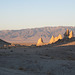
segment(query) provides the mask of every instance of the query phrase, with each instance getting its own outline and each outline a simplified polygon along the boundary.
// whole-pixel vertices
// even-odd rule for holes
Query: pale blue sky
[[[75,0],[0,0],[0,30],[5,30],[10,29],[8,30],[15,29],[21,29],[32,28],[39,27],[54,26],[75,26]]]

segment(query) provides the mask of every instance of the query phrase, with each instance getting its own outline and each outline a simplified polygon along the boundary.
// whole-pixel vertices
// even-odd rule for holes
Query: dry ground
[[[0,75],[75,75],[75,41],[67,44],[59,45],[49,46],[51,45],[39,47],[14,47],[10,48],[0,49]]]

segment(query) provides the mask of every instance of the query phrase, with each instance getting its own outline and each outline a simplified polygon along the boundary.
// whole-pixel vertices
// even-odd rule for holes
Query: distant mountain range
[[[74,37],[75,35],[75,27],[67,26],[63,27],[65,26],[60,26],[58,27],[48,27],[36,28],[28,29],[14,30],[4,30],[0,31],[0,39],[1,39],[5,40],[9,42],[14,42],[19,43],[17,42],[22,43],[26,42],[30,43],[33,42],[31,43],[35,42],[33,43],[37,42],[37,40],[41,37],[42,37],[44,42],[49,42],[50,39],[52,35],[57,36],[60,34],[63,36],[64,32],[65,34],[66,29],[69,29],[70,32],[72,30],[74,33]]]

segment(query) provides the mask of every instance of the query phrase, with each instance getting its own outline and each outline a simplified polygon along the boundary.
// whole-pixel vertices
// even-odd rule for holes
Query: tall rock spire
[[[73,36],[73,31],[71,31],[69,35],[69,38],[72,38]]]
[[[58,39],[62,39],[62,35],[60,34],[59,33]]]
[[[58,37],[55,37],[55,42],[58,41]]]
[[[49,43],[51,44],[55,42],[55,40],[54,36],[52,36]]]
[[[67,28],[66,35],[69,36],[69,30]]]
[[[43,44],[43,39],[41,37],[38,41],[36,46],[42,46]]]
[[[64,38],[67,38],[65,39],[69,38],[69,31],[68,28],[64,34]]]

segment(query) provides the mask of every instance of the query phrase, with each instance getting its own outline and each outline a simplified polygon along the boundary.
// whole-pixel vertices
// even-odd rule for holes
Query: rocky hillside
[[[64,32],[65,34],[66,29],[69,29],[70,32],[72,30],[74,33],[74,37],[75,35],[75,27],[64,27],[58,26],[60,27],[48,27],[38,28],[28,29],[14,30],[6,30],[0,31],[0,39],[7,40],[5,41],[12,42],[21,42],[19,43],[24,42],[37,42],[37,40],[41,37],[42,37],[44,42],[49,42],[50,39],[52,35],[57,36],[59,35],[57,34],[61,34],[63,37]]]

